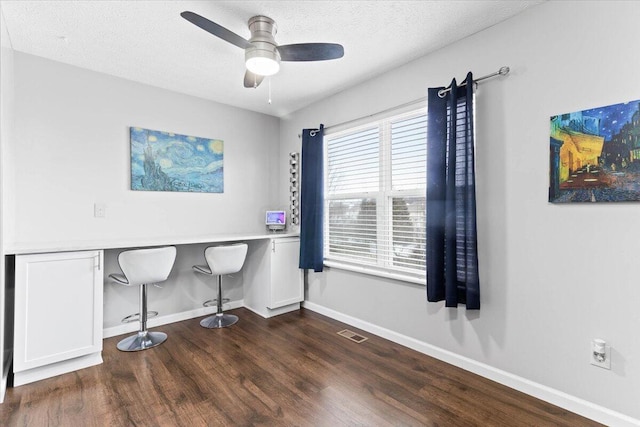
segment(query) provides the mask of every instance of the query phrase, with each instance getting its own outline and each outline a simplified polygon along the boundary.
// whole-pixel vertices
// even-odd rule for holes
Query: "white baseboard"
[[[264,309],[260,310],[255,307],[248,306],[243,307],[264,318],[268,318],[276,316],[293,311],[299,310],[302,304],[298,302],[299,303],[290,304],[286,306],[272,309],[265,307]]]
[[[11,363],[13,359],[12,350],[5,350],[8,354],[4,355],[6,356],[2,372],[2,377],[0,380],[0,403],[3,403],[5,398],[8,381],[8,375],[11,367]]]
[[[542,400],[603,424],[611,426],[640,426],[640,420],[631,417],[535,382],[449,351],[359,319],[311,302],[305,301],[302,307],[353,326],[448,363]]]
[[[162,316],[158,316],[148,320],[147,324],[148,328],[152,328],[163,325],[190,319],[198,317],[210,315],[216,313],[216,307],[204,307],[177,313]],[[124,334],[136,332],[139,328],[139,322],[131,322],[103,329],[103,338],[108,338]],[[238,301],[233,301],[224,304],[224,311],[239,308],[244,306],[244,302],[243,299]]]
[[[58,362],[47,365],[34,368],[19,372],[14,372],[14,379],[13,383],[15,388],[16,387],[44,379],[86,368],[103,363],[101,351],[98,352]]]
[[[4,402],[4,398],[6,393],[8,378],[8,372],[3,372],[0,385],[0,404]]]

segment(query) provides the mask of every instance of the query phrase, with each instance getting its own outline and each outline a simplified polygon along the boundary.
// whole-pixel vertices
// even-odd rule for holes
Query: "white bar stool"
[[[123,274],[112,274],[108,277],[123,286],[140,286],[140,295],[139,299],[140,307],[139,317],[140,321],[140,328],[137,334],[123,339],[117,344],[117,348],[122,351],[138,351],[154,347],[161,344],[168,338],[164,332],[151,332],[147,330],[147,285],[166,281],[173,267],[177,252],[174,246],[156,248],[128,250],[120,253],[118,257],[118,262]]]
[[[238,244],[219,246],[214,246],[206,248],[204,254],[207,265],[194,265],[193,268],[196,272],[212,276],[217,276],[218,292],[217,301],[217,313],[213,316],[207,317],[200,322],[201,326],[207,328],[219,328],[231,326],[238,321],[238,317],[230,314],[224,314],[222,308],[223,303],[221,285],[221,276],[223,275],[235,273],[241,270],[245,260],[248,248],[248,244]],[[207,306],[208,301],[202,305]]]

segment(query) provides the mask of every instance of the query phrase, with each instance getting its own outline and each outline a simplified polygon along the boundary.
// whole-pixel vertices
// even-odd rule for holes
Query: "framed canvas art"
[[[613,202],[640,201],[640,100],[617,104],[553,116],[550,119],[549,201],[554,203],[575,202]]]
[[[210,193],[224,193],[224,145],[223,140],[190,136],[135,127],[130,127],[131,156],[131,189],[142,191],[201,192]]]

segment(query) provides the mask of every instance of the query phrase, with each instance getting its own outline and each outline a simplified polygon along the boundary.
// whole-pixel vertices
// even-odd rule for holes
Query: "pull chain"
[[[271,94],[271,79],[269,76],[268,81],[268,104],[270,104],[272,103]]]

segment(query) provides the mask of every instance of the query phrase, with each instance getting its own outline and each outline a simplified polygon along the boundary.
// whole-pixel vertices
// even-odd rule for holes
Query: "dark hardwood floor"
[[[0,426],[248,426],[252,425],[315,426],[406,426],[591,426],[597,423],[409,349],[307,310],[264,319],[245,309],[232,310],[241,320],[230,328],[215,330],[200,328],[198,318],[156,328],[169,334],[169,339],[159,347],[137,353],[121,353],[115,347],[121,336],[104,340],[103,364],[68,374],[7,390],[5,401],[0,407]],[[358,344],[336,334],[346,328],[368,337],[368,341]]]

